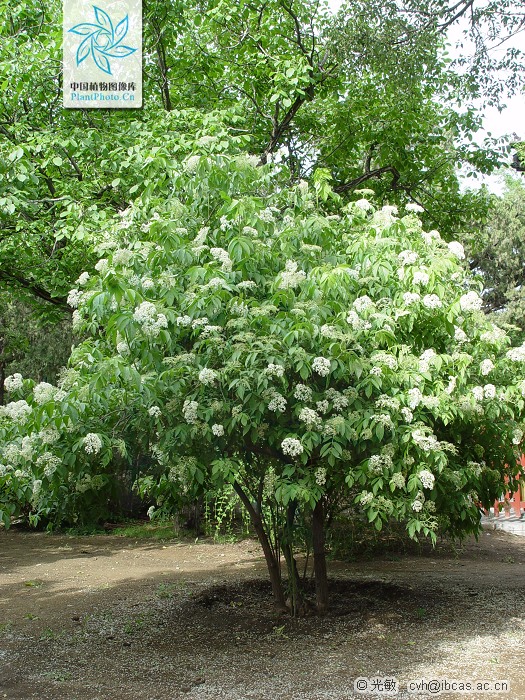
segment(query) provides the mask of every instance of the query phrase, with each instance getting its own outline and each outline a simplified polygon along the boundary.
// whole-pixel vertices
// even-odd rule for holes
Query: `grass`
[[[148,522],[150,523],[131,524],[121,527],[116,528],[110,533],[117,536],[141,539],[166,540],[178,539],[180,535],[176,532],[172,522]]]

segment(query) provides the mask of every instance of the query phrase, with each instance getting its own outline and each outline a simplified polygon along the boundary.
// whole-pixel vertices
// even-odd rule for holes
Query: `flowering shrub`
[[[125,455],[139,444],[149,452],[149,467],[142,476],[160,508],[211,486],[231,484],[251,516],[272,573],[279,534],[269,537],[269,521],[280,523],[282,542],[289,542],[294,523],[334,506],[351,503],[378,529],[390,518],[405,521],[411,537],[421,532],[435,540],[438,530],[459,534],[479,529],[479,504],[487,504],[504,489],[504,475],[513,474],[522,427],[525,350],[511,347],[507,335],[483,317],[479,284],[461,268],[462,247],[442,241],[437,232],[424,232],[413,206],[402,216],[395,207],[377,208],[365,198],[341,208],[336,197],[324,204],[305,182],[296,187],[283,187],[278,169],[258,168],[246,158],[192,155],[175,179],[173,199],[155,207],[144,197],[107,233],[96,275],[83,274],[71,299],[77,328],[92,336],[75,349],[58,388],[40,385],[31,392],[16,374],[5,383],[14,400],[1,410],[1,481],[5,523],[14,512],[12,493],[21,491],[34,518],[64,519],[64,501],[77,495],[105,486],[112,454]],[[278,579],[272,579],[276,600],[284,601]],[[293,568],[292,545],[285,551],[290,572]]]

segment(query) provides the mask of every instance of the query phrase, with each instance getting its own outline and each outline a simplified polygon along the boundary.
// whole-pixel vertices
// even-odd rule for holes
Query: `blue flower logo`
[[[91,55],[97,67],[107,74],[112,75],[109,58],[124,58],[134,53],[137,49],[126,46],[121,43],[128,32],[128,14],[114,27],[111,19],[105,11],[93,5],[96,23],[80,23],[71,28],[69,32],[84,37],[79,46],[76,53],[76,64],[79,65]]]

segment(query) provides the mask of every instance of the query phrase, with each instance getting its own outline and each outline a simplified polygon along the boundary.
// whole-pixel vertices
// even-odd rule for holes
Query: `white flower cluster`
[[[328,413],[329,409],[329,402],[326,400],[316,401],[316,407],[318,412],[322,414]]]
[[[455,327],[454,334],[454,338],[457,343],[461,344],[467,342],[468,342],[468,337],[464,330],[458,327]]]
[[[412,510],[416,512],[420,512],[423,508],[423,504],[421,500],[417,499],[413,501],[412,506]]]
[[[51,445],[57,442],[60,438],[60,433],[56,428],[52,428],[48,427],[41,430],[38,434],[38,438],[42,444],[47,445]]]
[[[72,308],[76,309],[78,307],[82,297],[83,293],[79,290],[75,288],[71,290],[68,294],[67,300],[67,304]]]
[[[426,435],[420,430],[414,430],[412,433],[412,437],[415,444],[421,449],[426,452],[435,451],[440,451],[441,447],[436,437],[432,434]]]
[[[267,223],[271,223],[275,221],[275,218],[271,208],[267,208],[258,212],[258,216],[260,220]]]
[[[184,418],[188,424],[194,424],[197,422],[197,418],[198,402],[190,400],[185,400],[183,406],[182,413]]]
[[[356,298],[353,303],[353,306],[358,313],[363,311],[374,306],[374,303],[371,298],[367,295],[363,295],[363,296]]]
[[[264,371],[267,376],[280,378],[284,376],[285,368],[281,365],[277,364],[269,363],[267,367]]]
[[[516,445],[520,444],[523,438],[523,431],[520,429],[515,429],[513,433],[512,444]]]
[[[19,390],[23,387],[23,378],[20,373],[16,373],[5,378],[4,383],[4,387],[7,392],[11,392]]]
[[[424,469],[419,472],[418,475],[423,487],[430,490],[434,487],[435,479],[434,475],[428,470]]]
[[[382,213],[388,216],[397,216],[398,214],[398,210],[397,206],[393,205],[386,205],[381,208]]]
[[[374,363],[378,363],[386,366],[392,370],[397,370],[398,366],[397,358],[392,354],[381,351],[375,353],[371,358]]]
[[[436,240],[438,241],[442,239],[438,231],[434,230],[433,230],[429,232],[422,232],[422,235],[421,233],[423,239],[427,245],[431,245],[435,239]]]
[[[56,387],[46,382],[42,382],[34,387],[33,391],[33,395],[35,402],[39,405],[45,404],[49,401],[53,400],[58,390]]]
[[[481,362],[480,367],[480,371],[483,376],[485,376],[489,374],[495,367],[494,363],[489,359],[486,359]]]
[[[483,332],[480,337],[482,341],[487,342],[491,344],[499,344],[506,336],[505,331],[498,327],[493,324],[491,330]]]
[[[369,321],[366,321],[360,318],[356,311],[353,309],[349,311],[346,321],[350,325],[351,325],[353,329],[357,331],[362,330],[367,330],[371,329],[372,325]]]
[[[326,482],[326,469],[321,467],[320,467],[316,469],[315,474],[315,480],[317,485],[320,486],[324,486]]]
[[[300,455],[304,452],[304,448],[299,439],[287,437],[281,442],[281,447],[283,454],[295,457]]]
[[[224,248],[215,247],[210,249],[210,253],[214,259],[218,260],[222,264],[221,268],[223,272],[231,272],[233,264],[230,258],[228,253]]]
[[[83,286],[87,283],[90,278],[90,276],[88,272],[83,272],[76,281],[75,284],[80,285],[78,286]]]
[[[224,435],[224,426],[221,424],[213,424],[211,428],[212,430],[213,435],[220,437]]]
[[[423,373],[428,372],[432,360],[436,357],[436,353],[434,349],[431,348],[426,350],[420,355],[419,362],[419,371]]]
[[[392,465],[392,460],[390,456],[386,454],[378,454],[370,456],[368,463],[368,468],[371,474],[378,475],[382,474],[385,470],[389,469]]]
[[[191,325],[192,323],[192,318],[188,315],[183,315],[185,316],[180,316],[175,319],[177,326],[181,326],[186,327]]]
[[[156,406],[151,406],[148,410],[149,417],[150,416],[155,418],[159,418],[162,414],[160,407]]]
[[[405,477],[404,476],[401,472],[395,472],[392,476],[391,480],[391,484],[393,484],[395,488],[397,488],[401,489],[405,487],[406,481]]]
[[[424,211],[424,208],[418,204],[414,202],[410,202],[405,205],[405,210],[411,212],[416,213],[420,213]]]
[[[425,307],[431,309],[441,308],[443,306],[442,302],[439,297],[435,294],[428,294],[423,297],[422,302]]]
[[[492,384],[487,384],[483,387],[484,397],[487,399],[492,399],[496,398],[496,387]]]
[[[512,361],[517,362],[525,362],[525,343],[520,346],[511,349],[506,352],[506,357]]]
[[[101,258],[95,265],[95,270],[101,274],[99,275],[105,275],[107,272],[109,268],[109,264],[107,259],[105,258]]]
[[[91,454],[95,454],[99,453],[102,448],[103,444],[101,439],[98,434],[94,433],[88,433],[83,440],[84,449],[86,453]]]
[[[411,265],[415,263],[419,257],[417,252],[409,250],[404,250],[398,254],[398,258],[400,262],[403,266],[407,265]]]
[[[304,384],[297,384],[294,390],[294,398],[299,401],[303,401],[307,402],[312,400],[312,389]]]
[[[286,410],[287,402],[285,398],[280,394],[278,392],[274,392],[270,401],[269,400],[268,409],[273,412],[282,413]]]
[[[298,263],[292,260],[288,260],[285,265],[285,270],[281,273],[281,277],[279,285],[279,288],[284,289],[293,289],[300,285],[306,278],[306,274],[303,270],[298,270]]]
[[[445,392],[449,395],[453,393],[453,392],[456,387],[457,382],[457,378],[455,376],[449,375],[448,380],[449,378],[449,383],[447,387],[445,388]]]
[[[199,373],[198,378],[201,383],[208,386],[212,386],[215,384],[218,375],[216,371],[208,368],[203,368]]]
[[[411,410],[407,407],[403,407],[401,410],[401,414],[403,418],[407,423],[411,423],[413,420],[413,414]]]
[[[465,253],[464,248],[462,244],[456,241],[451,241],[453,242],[448,243],[448,249],[453,255],[459,259],[465,259]]]
[[[374,499],[374,497],[373,493],[369,492],[362,492],[362,493],[359,498],[361,505],[365,506],[370,504]]]
[[[324,337],[330,339],[337,339],[340,337],[340,333],[339,329],[334,326],[328,324],[324,324],[320,329],[320,334]]]
[[[16,423],[24,423],[27,419],[32,410],[31,408],[25,400],[20,400],[15,402],[11,402],[4,406],[0,407],[0,416],[4,415],[12,419]]]
[[[246,280],[240,282],[236,285],[238,290],[244,291],[247,290],[253,289],[257,287],[257,285],[254,281],[250,280]]]
[[[461,310],[466,311],[477,311],[481,309],[483,304],[482,300],[476,292],[472,291],[465,294],[460,297],[460,306]]]
[[[220,219],[220,227],[221,231],[226,231],[232,228],[233,224],[233,222],[228,219],[227,216],[223,215]]]
[[[413,283],[415,284],[419,284],[423,286],[427,285],[429,281],[429,275],[425,272],[421,270],[418,270],[413,273]]]
[[[319,415],[315,410],[305,407],[300,412],[298,417],[300,421],[305,423],[308,430],[318,430],[321,426],[322,421]]]
[[[477,386],[472,388],[472,393],[474,397],[477,401],[482,401],[484,396],[484,392],[483,387],[479,386]]]
[[[124,356],[129,354],[130,350],[128,343],[124,341],[121,341],[117,343],[116,349],[118,354]]]
[[[331,362],[329,359],[322,357],[315,357],[312,363],[312,370],[318,374],[323,377],[327,376],[331,370]]]
[[[158,335],[162,328],[167,328],[168,324],[166,316],[162,313],[158,313],[154,304],[145,300],[136,308],[133,317],[141,326],[144,334],[150,337],[155,337]]]
[[[147,515],[150,520],[152,520],[156,509],[155,508],[153,505],[149,507],[147,511]]]
[[[409,404],[410,409],[414,409],[421,403],[423,396],[420,390],[416,387],[408,390]]]
[[[183,167],[184,171],[188,174],[194,174],[196,171],[200,161],[200,155],[193,155],[188,157],[184,163]]]
[[[113,252],[112,260],[113,264],[117,266],[128,266],[133,258],[133,252],[128,249],[118,249]]]
[[[374,208],[373,207],[373,206],[367,199],[363,198],[358,200],[353,203],[353,206],[361,210],[362,211],[368,211]]]
[[[341,411],[348,407],[349,403],[348,397],[342,394],[338,391],[332,388],[327,390],[325,395],[328,400],[332,402],[333,408],[336,411]]]
[[[418,302],[421,298],[419,294],[414,292],[405,292],[403,295],[403,301],[405,305],[409,306],[413,304]]]

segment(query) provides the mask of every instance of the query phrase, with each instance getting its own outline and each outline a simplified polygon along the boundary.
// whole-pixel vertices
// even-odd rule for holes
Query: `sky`
[[[495,107],[484,107],[481,100],[475,106],[479,107],[484,115],[483,121],[484,129],[474,134],[474,140],[481,144],[488,133],[497,138],[509,134],[517,134],[521,140],[525,140],[525,94],[523,93],[504,100],[505,108],[501,112]],[[488,177],[482,176],[477,180],[470,178],[464,182],[470,187],[475,187],[485,183],[491,191],[501,195],[503,188],[502,177],[498,175]],[[449,49],[449,53],[452,58],[458,53],[454,46],[456,40],[461,37],[462,26],[452,27],[449,33],[449,39],[452,45]],[[525,31],[511,40],[500,49],[501,53],[509,46],[525,49]],[[343,0],[328,0],[329,7],[335,12],[341,5]]]

